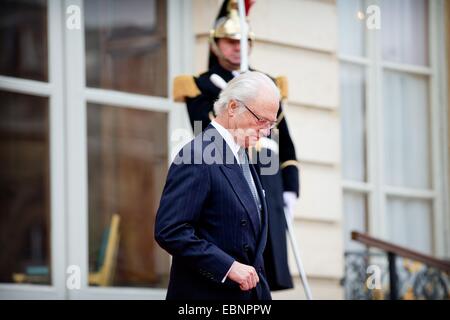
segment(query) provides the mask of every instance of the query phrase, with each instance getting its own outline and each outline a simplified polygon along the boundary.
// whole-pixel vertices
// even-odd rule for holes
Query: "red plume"
[[[248,16],[251,6],[257,1],[255,0],[245,0],[245,11],[247,16]]]

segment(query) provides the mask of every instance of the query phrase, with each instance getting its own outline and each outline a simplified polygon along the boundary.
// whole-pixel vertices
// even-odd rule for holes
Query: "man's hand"
[[[283,192],[284,206],[287,211],[289,217],[289,221],[292,222],[294,217],[294,208],[297,200],[297,196],[295,192],[288,191],[284,191],[286,192]]]
[[[259,278],[256,271],[254,267],[247,265],[234,261],[231,267],[229,272],[228,277],[229,278],[240,285],[240,289],[243,291],[247,291],[252,289],[256,286],[259,281]]]

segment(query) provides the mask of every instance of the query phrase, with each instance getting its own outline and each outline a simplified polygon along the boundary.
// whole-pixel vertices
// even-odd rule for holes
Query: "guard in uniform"
[[[284,206],[293,214],[293,206],[299,195],[299,173],[295,150],[282,109],[281,100],[278,115],[277,130],[273,130],[272,135],[277,134],[279,143],[278,152],[280,168],[274,175],[260,175],[261,182],[265,191],[268,208],[268,217],[269,227],[267,243],[264,255],[266,274],[271,291],[292,288],[293,284],[288,265],[286,231],[286,222],[284,212]],[[210,47],[209,70],[197,77],[187,76],[180,76],[175,79],[174,88],[174,96],[176,101],[185,101],[192,126],[196,135],[207,126],[214,117],[213,106],[221,91],[220,87],[211,81],[211,75],[215,74],[227,82],[239,73],[240,61],[230,45],[239,46],[240,34],[240,27],[236,0],[225,0],[220,11],[215,23],[214,29],[210,31]],[[286,79],[281,77],[274,80],[280,89],[281,96],[286,98],[287,90]],[[254,39],[253,32],[249,32],[249,41],[250,47]],[[259,146],[256,151],[260,151],[263,146]],[[262,165],[257,166],[261,173]],[[273,150],[264,150],[270,154]],[[249,8],[247,3],[247,13]]]

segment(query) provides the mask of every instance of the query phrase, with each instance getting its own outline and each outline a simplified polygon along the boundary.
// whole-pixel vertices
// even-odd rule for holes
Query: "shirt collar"
[[[232,151],[238,163],[240,163],[239,159],[238,152],[241,147],[241,146],[236,143],[231,133],[225,128],[217,122],[214,120],[212,120],[211,123],[217,130],[222,137],[223,137],[225,141]]]

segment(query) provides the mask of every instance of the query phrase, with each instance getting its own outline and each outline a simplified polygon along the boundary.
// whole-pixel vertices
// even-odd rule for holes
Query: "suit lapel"
[[[260,233],[260,226],[259,217],[257,216],[258,210],[246,180],[242,172],[242,170],[238,163],[231,165],[226,165],[220,167],[225,175],[235,193],[246,210],[252,225],[253,230],[256,236]]]
[[[252,225],[253,230],[256,236],[260,234],[260,223],[258,215],[258,210],[249,186],[243,174],[241,167],[237,162],[230,148],[223,138],[220,142],[215,139],[214,142],[218,151],[219,151],[222,159],[221,169],[239,200],[246,210]],[[211,123],[210,123],[204,132],[205,135],[210,137],[220,135]],[[227,163],[225,160],[227,155],[232,155],[233,163]],[[214,130],[213,135],[210,130]],[[231,159],[231,156],[227,157]]]
[[[258,216],[258,209],[250,189],[242,171],[242,169],[233,156],[234,161],[231,165],[225,162],[226,156],[232,154],[232,151],[223,138],[221,142],[214,140],[215,145],[221,156],[223,165],[220,166],[221,169],[240,202],[244,207],[251,222],[254,233],[257,238],[256,253],[255,257],[259,256],[263,251],[266,244],[268,229],[268,218],[267,207],[264,193],[257,173],[254,166],[250,164],[250,168],[257,191],[261,201],[262,208],[261,221]],[[214,135],[217,136],[218,132],[212,124],[209,124],[204,133],[210,137],[213,135],[207,133],[210,130],[214,130]]]
[[[265,192],[264,192],[254,165],[250,165],[250,167],[255,184],[259,195],[262,207],[261,220],[261,230],[259,234],[259,238],[257,242],[257,247],[255,257],[257,257],[262,254],[266,244],[267,239],[268,227],[268,217],[267,206],[265,198]]]
[[[230,183],[231,186],[242,204],[245,208],[252,224],[253,230],[257,238],[255,258],[262,254],[267,242],[268,224],[268,215],[266,202],[264,192],[256,171],[253,165],[250,165],[250,167],[252,174],[262,206],[261,221],[257,215],[259,213],[247,182],[246,181],[241,168],[237,163],[233,165],[225,165],[225,169],[222,165],[221,168]]]

